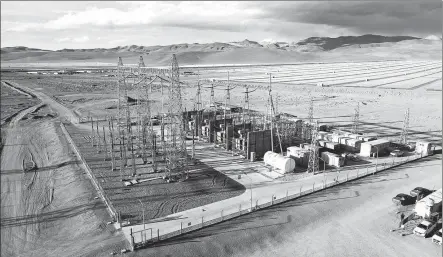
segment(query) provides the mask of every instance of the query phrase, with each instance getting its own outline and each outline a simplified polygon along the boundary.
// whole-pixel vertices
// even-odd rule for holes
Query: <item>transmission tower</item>
[[[125,143],[125,137],[128,133],[127,129],[128,125],[127,121],[129,117],[127,117],[128,111],[127,113],[128,105],[127,90],[125,76],[123,66],[122,58],[119,57],[117,70],[118,74],[117,73],[118,81],[118,104],[117,109],[118,115],[117,120],[118,124],[117,125],[119,141],[119,149],[121,157],[120,162],[120,172],[122,177],[123,175],[124,169],[127,165],[127,159]]]
[[[245,87],[245,92],[242,92],[245,94],[243,106],[242,114],[243,130],[246,130],[246,124],[247,122],[251,122],[250,107],[249,94],[254,92],[259,89],[258,88],[254,89],[255,90],[250,91],[248,86]],[[252,128],[252,123],[251,125],[251,130]]]
[[[186,133],[183,124],[183,113],[182,100],[181,87],[179,79],[179,66],[175,54],[173,54],[172,59],[170,78],[171,79],[170,83],[169,94],[168,117],[169,121],[167,125],[168,138],[167,155],[167,168],[170,173],[176,170],[187,171]]]
[[[194,126],[195,127],[194,130],[195,132],[196,130],[196,135],[199,139],[201,136],[201,127],[202,115],[201,117],[203,110],[202,106],[201,89],[200,81],[198,78],[197,85],[197,90],[196,105],[197,115],[196,113],[196,118]],[[194,131],[193,133],[194,136]]]
[[[228,144],[229,146],[228,137],[227,121],[228,109],[228,105],[230,105],[230,92],[233,88],[230,87],[229,80],[229,71],[227,72],[228,80],[227,78],[228,83],[227,84],[225,100],[224,115],[224,120],[225,138],[225,145],[227,151],[228,149]],[[230,116],[232,116],[231,114]]]
[[[311,138],[311,142],[308,166],[307,172],[310,173],[316,174],[318,172],[319,168],[318,151],[317,144],[318,130],[318,126],[317,121],[314,126],[312,126]]]
[[[201,91],[201,87],[199,79],[198,81],[197,88],[196,105],[196,109],[197,111],[201,111],[202,110],[202,106]]]
[[[357,106],[355,110],[353,120],[352,133],[357,134],[359,133],[359,103],[357,103]]]
[[[406,145],[408,143],[407,139],[408,135],[409,119],[409,107],[405,113],[403,125],[403,127],[400,139],[400,143]]]
[[[312,130],[312,126],[314,121],[313,114],[313,99],[311,96],[308,109],[308,124],[304,123],[306,122],[303,123],[302,132],[303,137],[301,137],[305,140],[309,140],[312,139],[312,133],[311,135]]]
[[[271,119],[271,136],[272,152],[273,150],[273,130],[275,126],[277,137],[280,149],[280,153],[283,154],[283,152],[281,140],[278,126],[274,120],[276,115],[276,113],[273,101],[272,94],[270,97],[270,101]]]
[[[309,105],[308,116],[308,120],[311,125],[313,122],[313,98],[311,97]]]
[[[144,64],[143,56],[140,56],[138,66],[139,68],[144,67],[145,67],[145,62]]]

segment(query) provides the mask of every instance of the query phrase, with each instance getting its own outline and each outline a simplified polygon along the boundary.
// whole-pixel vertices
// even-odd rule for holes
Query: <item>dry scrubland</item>
[[[6,130],[6,147],[2,153],[2,255],[13,256],[50,256],[109,255],[111,245],[115,244],[114,250],[123,247],[125,242],[122,236],[105,223],[110,219],[100,199],[94,199],[96,192],[66,144],[57,124],[57,110],[45,105],[28,113],[22,121],[17,121],[20,126]],[[314,97],[314,116],[322,122],[346,127],[351,124],[353,111],[358,101],[360,105],[360,116],[363,131],[393,138],[399,136],[405,110],[410,107],[410,134],[413,139],[423,138],[441,145],[442,109],[441,61],[400,61],[332,64],[310,64],[270,66],[208,68],[193,69],[203,78],[227,79],[227,70],[232,80],[262,87],[267,86],[269,79],[268,71],[272,73],[274,97],[278,98],[278,111],[290,113],[303,118],[307,116],[309,97]],[[122,210],[133,223],[141,220],[138,199],[151,204],[147,209],[145,219],[161,217],[174,212],[242,194],[244,187],[230,182],[223,187],[224,175],[202,164],[194,168],[205,168],[188,181],[180,184],[169,185],[159,180],[133,187],[127,191],[120,180],[119,172],[110,172],[109,164],[102,164],[103,157],[88,148],[90,144],[85,137],[91,134],[87,127],[79,128],[69,125],[68,130],[118,210]],[[21,73],[2,73],[2,79],[43,92],[82,116],[104,116],[116,113],[116,78],[109,78],[96,74],[74,75],[32,75]],[[231,240],[233,234],[218,227],[213,231],[219,244],[212,243],[212,237],[205,236],[197,241],[203,244],[193,243],[192,234],[184,243],[192,249],[182,254],[176,245],[166,251],[164,246],[144,252],[149,255],[160,256],[169,254],[196,256],[206,250],[220,256],[244,256],[250,249],[268,249],[261,255],[256,251],[256,256],[268,256],[272,254],[267,246],[289,242],[280,237],[278,231],[283,230],[286,238],[299,238],[301,233],[308,233],[310,249],[305,249],[299,254],[310,255],[315,251],[313,247],[322,230],[322,226],[305,224],[296,236],[286,228],[286,221],[279,225],[268,224],[254,230],[246,228],[240,233],[244,243],[259,238],[260,246],[255,243],[239,245]],[[360,185],[368,195],[374,194],[374,190],[381,189],[379,197],[398,193],[392,189],[398,187],[400,182],[389,182],[392,178],[388,177],[372,185]],[[184,88],[184,104],[188,110],[193,108],[193,100],[196,94],[195,81],[197,76],[181,76],[182,80],[190,84]],[[265,111],[266,90],[260,89],[250,94],[251,108]],[[341,234],[337,224],[347,223],[344,219],[332,221],[342,215],[338,213],[328,218],[327,229],[331,235]],[[347,251],[333,236],[320,239],[337,253]],[[322,203],[314,203],[316,208],[303,210],[310,216],[332,211],[332,205],[324,209]],[[38,168],[35,172],[24,173],[21,168],[22,160],[34,159]],[[231,93],[231,103],[242,105],[244,89],[237,87]],[[152,97],[154,113],[160,109],[160,94],[157,90]],[[292,225],[311,221],[305,217],[291,216]],[[224,91],[216,89],[216,100],[224,102]],[[348,252],[350,256],[361,254],[366,245],[360,245],[359,249]],[[363,236],[362,232],[351,232],[342,238],[353,238]],[[209,89],[204,88],[201,98],[207,101],[210,94]],[[263,218],[259,211],[250,222],[256,223]],[[294,245],[306,245],[296,240],[285,247],[292,250]],[[284,210],[285,217],[299,212],[295,206],[295,210]],[[372,237],[382,230],[363,230]],[[333,193],[339,196],[349,193],[348,189]],[[405,190],[419,185],[411,182]],[[2,108],[2,118],[10,114]],[[365,213],[365,209],[358,209],[352,213]],[[312,226],[319,235],[308,232]],[[317,83],[324,83],[330,87],[318,87]],[[365,207],[376,200],[363,202]],[[371,241],[371,249],[379,242]],[[237,220],[227,227],[237,226]],[[133,91],[129,95],[134,98],[137,92]],[[304,199],[302,206],[311,204]],[[221,251],[210,251],[211,246]],[[2,85],[2,103],[5,96]],[[140,177],[149,177],[153,174],[144,174]],[[373,256],[381,253],[373,250]],[[228,250],[233,244],[235,251]],[[216,182],[213,188],[212,183],[215,176]],[[40,250],[32,255],[31,250]],[[344,204],[348,200],[339,200]]]

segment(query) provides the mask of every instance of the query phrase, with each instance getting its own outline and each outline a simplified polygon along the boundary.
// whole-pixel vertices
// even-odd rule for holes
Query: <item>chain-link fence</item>
[[[99,195],[102,199],[107,207],[107,209],[113,219],[117,221],[118,220],[117,216],[117,212],[115,208],[113,206],[111,201],[109,200],[100,184],[93,173],[89,166],[83,157],[75,144],[72,139],[69,133],[66,129],[64,124],[63,121],[60,125],[63,132],[68,141],[72,146],[77,156],[81,161],[84,165],[88,175],[90,178],[94,187],[95,187]]]
[[[246,202],[239,204],[237,209],[236,206],[229,206],[220,211],[219,215],[212,214],[209,218],[204,216],[191,218],[182,219],[177,227],[172,231],[164,233],[159,229],[150,227],[137,231],[130,230],[130,234],[131,244],[133,249],[142,248],[157,242],[174,237],[231,219],[241,216],[254,211],[292,200],[311,193],[316,192],[353,180],[380,172],[426,156],[422,154],[418,155],[416,154],[412,156],[398,157],[389,162],[387,162],[374,166],[351,170],[345,170],[337,173],[337,175],[332,181],[322,180],[322,183],[313,183],[312,186],[308,185],[301,186],[298,190],[293,190],[296,192],[289,192],[288,190],[274,194],[267,199],[262,199],[254,201]]]

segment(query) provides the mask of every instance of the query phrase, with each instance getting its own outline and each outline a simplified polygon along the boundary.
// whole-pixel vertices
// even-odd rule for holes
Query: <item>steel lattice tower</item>
[[[312,133],[311,135],[312,130],[312,126],[314,121],[313,114],[313,98],[311,97],[310,99],[308,111],[308,124],[303,123],[302,131],[303,135],[302,137],[305,141],[306,140],[312,139]]]
[[[137,102],[138,110],[137,114],[138,124],[138,132],[139,152],[145,165],[147,162],[148,151],[151,150],[151,155],[153,159],[153,163],[155,167],[155,135],[152,124],[152,119],[150,95],[152,91],[152,87],[151,82],[148,87],[146,80],[142,80],[144,81],[138,84],[138,95]],[[142,73],[141,68],[145,66],[142,55],[140,56],[139,65],[138,63],[139,71],[139,75]]]
[[[311,125],[313,122],[313,98],[311,97],[309,105],[308,116],[308,120]]]
[[[310,173],[312,172],[313,174],[317,173],[319,169],[318,150],[317,146],[318,136],[318,126],[317,121],[314,126],[312,126],[310,151],[307,172]]]
[[[400,143],[406,145],[408,143],[407,138],[408,134],[409,120],[409,107],[405,113],[403,125],[403,128],[400,139]]]
[[[141,68],[141,67],[145,67],[145,62],[144,64],[143,56],[140,56],[139,61],[138,67]]]
[[[123,176],[124,167],[127,165],[127,159],[125,143],[125,138],[128,133],[127,128],[128,128],[127,119],[130,117],[127,117],[127,108],[129,108],[127,100],[127,90],[124,71],[123,67],[123,63],[121,57],[119,57],[118,62],[117,70],[118,84],[118,107],[117,105],[118,110],[117,125],[119,141],[119,148],[121,160],[120,161],[120,168],[121,176]]]
[[[186,134],[184,127],[183,113],[181,89],[179,77],[179,66],[175,54],[173,54],[170,75],[169,99],[168,112],[168,119],[167,130],[168,134],[167,159],[167,168],[169,172],[180,169],[182,172],[187,170]]]
[[[353,120],[352,133],[357,134],[359,133],[359,103],[357,103],[357,106],[355,110]]]

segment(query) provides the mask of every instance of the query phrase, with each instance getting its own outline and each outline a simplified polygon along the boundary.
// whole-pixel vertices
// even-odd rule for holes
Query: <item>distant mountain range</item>
[[[441,57],[441,37],[432,35],[424,39],[407,36],[384,36],[367,34],[360,36],[343,36],[335,38],[325,37],[311,37],[298,42],[264,42],[260,43],[246,39],[242,41],[223,43],[219,42],[202,44],[196,43],[187,43],[162,46],[142,46],[136,45],[120,46],[112,48],[77,49],[46,50],[26,47],[22,46],[1,48],[1,58],[2,66],[7,63],[65,62],[69,61],[80,62],[114,62],[118,56],[131,59],[142,54],[149,64],[161,64],[167,62],[165,58],[174,52],[181,58],[183,63],[190,64],[218,63],[223,62],[235,64],[240,63],[260,63],[287,62],[317,60],[324,56],[332,56],[343,50],[343,55],[349,55],[349,52],[360,52],[356,49],[363,48],[365,52],[374,52],[368,48],[376,48],[383,51],[393,50],[392,55],[398,58],[397,50],[407,48],[411,51],[422,52],[428,57],[428,50],[424,45],[428,46],[432,45],[440,48],[439,52]],[[408,55],[407,51],[402,51]],[[412,45],[413,49],[409,49]]]

